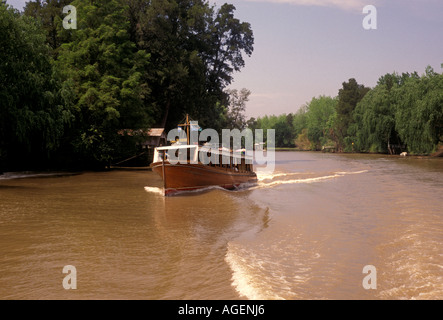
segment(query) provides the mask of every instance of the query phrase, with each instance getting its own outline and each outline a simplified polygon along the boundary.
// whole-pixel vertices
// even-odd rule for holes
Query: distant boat
[[[155,148],[153,161],[151,165],[153,171],[162,177],[165,195],[170,195],[182,191],[198,190],[212,186],[218,186],[230,190],[235,189],[244,184],[253,184],[257,182],[257,178],[256,174],[253,170],[252,157],[248,157],[245,152],[234,152],[225,148],[210,148],[207,146],[193,145],[189,144],[189,132],[191,125],[187,115],[186,123],[178,127],[184,127],[187,131],[187,143],[182,145],[180,144]],[[204,164],[199,161],[199,156],[200,152],[212,152],[219,161],[215,163]],[[186,159],[180,159],[179,163],[174,164],[169,161],[170,156],[168,152],[177,152],[178,149],[181,154],[186,155]],[[229,158],[229,164],[222,164],[222,156],[225,160]]]

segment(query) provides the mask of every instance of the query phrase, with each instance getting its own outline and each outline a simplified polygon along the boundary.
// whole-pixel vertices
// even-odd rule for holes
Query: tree
[[[292,124],[293,118],[292,112],[288,114],[284,114],[279,116],[274,127],[276,131],[275,144],[278,147],[294,147],[294,140],[295,138]]]
[[[319,150],[321,146],[326,144],[328,139],[328,122],[331,116],[333,116],[336,112],[337,98],[333,98],[325,96],[320,96],[317,98],[312,98],[311,102],[307,106],[306,118],[306,122],[307,136],[313,145],[313,149]]]
[[[355,123],[351,126],[349,131],[356,137],[356,148],[361,151],[392,153],[392,145],[402,146],[406,145],[408,151],[412,153],[424,154],[434,152],[441,138],[443,123],[443,113],[442,109],[443,101],[442,91],[443,85],[442,81],[443,76],[436,73],[429,66],[424,76],[420,77],[417,73],[403,73],[401,76],[395,73],[385,75],[380,78],[376,87],[369,92],[358,104],[354,112]]]
[[[257,120],[255,117],[252,117],[246,121],[246,127],[252,130],[254,130],[258,128],[257,125],[258,125]]]
[[[128,32],[129,24],[126,17],[127,7],[122,0],[97,0],[93,2],[86,2],[78,0],[72,3],[77,9],[78,23],[78,29],[72,33],[72,41],[61,45],[57,65],[65,71],[64,75],[68,83],[72,83],[75,88],[76,126],[71,138],[75,147],[74,152],[88,163],[100,165],[107,164],[118,155],[120,137],[117,132],[121,129],[148,129],[153,122],[150,110],[144,102],[149,95],[150,89],[146,84],[146,73],[149,63],[149,56],[144,50],[138,50],[135,44],[131,40]]]
[[[190,66],[192,57],[195,64],[199,64],[198,58],[192,48],[186,48],[187,36],[191,32],[188,23],[190,18],[188,14],[188,3],[175,1],[163,1],[155,0],[148,3],[143,1],[133,2],[132,5],[139,6],[144,10],[138,12],[137,21],[137,46],[150,54],[151,62],[148,72],[148,83],[152,90],[148,103],[152,106],[157,122],[160,126],[165,127],[170,116],[178,122],[183,116],[182,111],[177,114],[176,110],[183,107],[188,102],[184,95],[194,93],[193,83],[191,79],[190,70],[195,70]]]
[[[228,97],[229,93],[225,92],[225,88],[230,85],[233,79],[233,73],[238,72],[245,66],[244,55],[251,56],[253,51],[254,38],[251,26],[248,22],[242,22],[234,16],[236,8],[231,4],[224,4],[218,9],[214,6],[210,8],[210,15],[206,21],[206,27],[200,45],[202,49],[199,54],[203,62],[205,72],[204,77],[205,81],[204,90],[206,94],[206,99],[200,105],[198,115],[204,120],[201,122],[209,124],[219,117],[220,121],[214,123],[213,129],[220,130],[223,125],[224,111],[222,106],[227,104]]]
[[[398,143],[397,136],[395,132],[395,118],[394,120],[395,111],[392,98],[392,84],[389,83],[385,84],[380,83],[361,100],[354,111],[354,119],[355,123],[350,128],[351,134],[356,137],[355,142],[355,146],[357,150],[364,151],[386,153],[389,149],[389,144]]]
[[[244,66],[243,53],[252,54],[253,37],[249,24],[243,23],[234,18],[235,7],[231,5],[224,5],[218,10],[204,1],[179,0],[154,0],[149,2],[133,0],[131,5],[133,33],[137,40],[137,45],[142,49],[151,54],[151,59],[149,84],[152,89],[150,101],[158,117],[157,121],[161,126],[172,127],[187,113],[198,119],[201,125],[218,129],[224,125],[228,95],[224,90],[232,81],[232,73],[239,70]],[[134,6],[140,10],[133,10]]]
[[[0,64],[0,165],[4,167],[15,168],[24,166],[31,167],[41,166],[44,162],[50,160],[59,145],[66,126],[72,121],[72,112],[69,100],[70,91],[68,86],[63,86],[56,69],[52,66],[48,47],[45,43],[46,39],[45,33],[37,22],[32,18],[20,15],[19,12],[4,3],[0,2]]]
[[[294,132],[294,136],[297,137],[297,135],[301,134],[303,130],[307,127],[307,117],[306,115],[308,106],[304,104],[301,108],[300,107],[294,115],[293,113],[293,121],[292,125]]]
[[[207,76],[212,90],[216,91],[224,88],[232,82],[232,75],[234,71],[239,71],[245,64],[242,53],[251,56],[253,49],[254,39],[250,24],[246,22],[241,22],[234,17],[235,5],[224,3],[211,19],[208,31],[209,41],[206,45],[206,51],[202,54],[206,67]]]
[[[63,7],[71,4],[72,0],[47,0],[45,1],[38,0],[26,2],[26,5],[24,9],[24,14],[32,17],[41,21],[42,28],[46,31],[46,40],[49,45],[53,50],[53,54],[56,55],[59,48],[63,41],[60,31],[62,27],[63,14],[62,11]]]
[[[394,94],[396,110],[395,117],[395,127],[401,139],[406,143],[409,152],[419,154],[427,154],[433,152],[437,147],[438,143],[442,140],[443,128],[443,75],[435,73],[431,67],[427,67],[425,74],[422,77],[412,76],[405,82],[405,85],[397,89]]]
[[[249,100],[249,95],[250,97],[251,92],[245,88],[244,88],[239,91],[236,89],[232,89],[227,91],[229,95],[229,106],[227,116],[227,128],[231,129],[235,129],[243,130],[246,126],[245,112],[246,110],[246,104]]]
[[[348,129],[354,121],[353,118],[353,112],[358,103],[365,95],[370,89],[360,84],[352,77],[348,82],[343,82],[342,87],[339,91],[338,96],[337,113],[335,135],[338,141],[336,141],[339,151],[343,151],[347,147],[349,150],[350,146],[349,139],[345,139],[348,137]]]
[[[293,118],[293,114],[283,114],[278,116],[274,115],[269,116],[259,117],[256,122],[256,129],[264,129],[264,141],[267,142],[267,130],[271,129],[275,129],[275,147],[294,147],[294,138],[295,140],[293,125],[292,127]]]

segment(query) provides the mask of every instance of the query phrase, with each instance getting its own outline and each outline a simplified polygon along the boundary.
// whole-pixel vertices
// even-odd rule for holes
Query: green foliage
[[[356,145],[358,150],[363,151],[387,153],[391,151],[390,146],[394,145],[402,147],[404,145],[410,153],[421,154],[429,154],[435,150],[442,135],[443,117],[443,110],[442,87],[443,76],[435,73],[432,69],[428,68],[425,75],[420,77],[415,73],[411,74],[405,73],[400,76],[394,73],[385,75],[380,78],[376,87],[367,94],[357,106],[354,113],[355,125],[352,129],[356,136]]]
[[[225,89],[231,84],[234,72],[240,71],[245,65],[244,57],[252,55],[254,39],[250,24],[235,18],[235,6],[227,4],[217,7],[204,0],[97,0],[91,1],[38,0],[27,2],[24,15],[0,1],[0,135],[0,171],[14,167],[28,168],[79,164],[83,166],[104,165],[137,153],[137,142],[143,135],[136,137],[120,136],[121,129],[145,130],[154,126],[173,128],[187,112],[204,127],[210,127],[220,131],[224,128],[259,128],[268,129],[276,129],[276,146],[317,150],[324,146],[334,145],[338,151],[392,152],[394,146],[404,146],[410,153],[425,154],[432,153],[443,140],[443,76],[428,67],[422,77],[415,73],[383,75],[372,90],[350,79],[342,84],[337,97],[318,96],[294,113],[245,120],[244,113],[250,92]],[[77,30],[65,30],[62,26],[62,7],[69,3],[77,8]]]
[[[232,72],[239,71],[244,65],[243,54],[250,55],[253,49],[253,35],[249,24],[238,20],[234,16],[235,7],[227,4],[217,9],[204,1],[179,0],[155,0],[150,2],[135,0],[130,2],[133,35],[138,46],[151,54],[151,62],[149,74],[149,82],[152,92],[148,100],[157,115],[157,121],[161,126],[174,127],[187,112],[203,126],[218,130],[226,126],[228,95],[224,90],[232,81]]]
[[[429,66],[422,77],[412,77],[401,87],[396,90],[395,95],[395,106],[396,110],[395,117],[395,128],[401,138],[407,146],[409,152],[417,154],[429,154],[436,150],[438,143],[443,140],[443,75],[435,73]]]
[[[70,101],[65,100],[69,95],[70,88],[63,85],[56,69],[51,65],[50,50],[46,43],[45,33],[34,19],[24,16],[4,3],[0,3],[0,65],[0,162],[3,167],[15,168],[24,163],[31,167],[40,166],[42,162],[48,161],[59,146],[65,127],[72,122],[72,113]]]
[[[292,126],[294,130],[294,136],[296,137],[300,134],[301,134],[303,130],[307,127],[307,114],[306,116],[307,110],[307,105],[303,105],[293,116],[293,121]]]
[[[305,127],[297,136],[295,140],[295,146],[300,150],[311,150],[312,146],[312,145],[307,136],[307,130]]]
[[[122,139],[118,134],[118,130],[127,128],[146,129],[153,123],[149,110],[144,104],[144,97],[149,95],[150,91],[148,86],[142,82],[146,75],[146,71],[149,67],[149,54],[142,50],[138,50],[135,43],[131,41],[128,31],[129,23],[125,15],[127,7],[122,0],[99,0],[94,2],[76,1],[72,3],[77,9],[77,24],[78,28],[72,35],[72,41],[61,45],[57,62],[58,67],[64,70],[66,79],[74,82],[76,92],[75,103],[77,120],[76,125],[77,131],[73,135],[74,152],[90,163],[107,164],[117,156],[118,143]]]
[[[307,138],[311,141],[313,149],[319,150],[323,146],[328,143],[329,136],[328,123],[329,119],[335,115],[337,106],[337,98],[333,98],[325,96],[320,96],[320,97],[312,99],[307,108],[306,115],[306,120]]]
[[[292,147],[296,146],[300,149],[305,150],[310,149],[317,150],[329,142],[329,120],[337,114],[335,110],[338,99],[324,96],[320,96],[317,98],[313,98],[310,103],[302,107],[294,114],[285,114],[278,116],[265,116],[254,121],[251,129],[259,128],[265,130],[264,134],[266,138],[266,129],[275,129],[275,147]]]
[[[343,82],[342,87],[338,93],[338,102],[336,110],[337,112],[337,117],[335,120],[335,140],[337,147],[339,151],[344,151],[345,147],[348,149],[353,146],[349,144],[349,138],[346,144],[345,139],[348,135],[348,130],[352,125],[354,123],[353,116],[354,109],[356,108],[357,104],[365,95],[370,89],[360,84],[352,77],[348,82]]]
[[[248,102],[251,92],[245,88],[244,88],[239,91],[236,89],[232,89],[227,91],[229,95],[229,108],[227,114],[227,129],[236,129],[243,130],[246,126],[246,120],[244,115],[246,108],[246,102]]]
[[[209,37],[209,42],[206,47],[208,52],[205,55],[205,62],[209,76],[209,80],[215,88],[219,87],[224,88],[232,82],[232,73],[241,69],[245,64],[243,57],[241,53],[245,52],[249,57],[252,53],[254,40],[252,31],[249,23],[240,21],[234,17],[235,6],[225,3],[220,9],[213,13],[210,22],[210,26],[206,32]]]
[[[352,152],[395,153],[406,151],[413,154],[429,154],[435,152],[438,147],[439,143],[443,142],[443,75],[434,72],[432,68],[428,67],[424,75],[420,77],[417,73],[387,74],[380,77],[376,86],[372,90],[360,85],[353,79],[343,83],[343,87],[336,98],[322,96],[315,98],[298,110],[295,114],[291,114],[292,120],[291,126],[283,120],[287,115],[271,116],[248,120],[251,128],[276,129],[276,147],[286,147],[293,143],[301,150],[318,150],[325,146],[335,146],[337,151]]]
[[[388,143],[392,143],[395,121],[394,117],[395,111],[392,101],[392,93],[387,84],[380,84],[368,93],[357,106],[354,112],[354,117],[355,123],[351,128],[350,132],[355,138],[356,146],[357,150],[363,151],[380,152],[388,153]]]
[[[40,21],[42,29],[45,31],[46,37],[46,41],[51,48],[54,55],[56,55],[59,48],[63,41],[62,35],[59,32],[62,27],[63,14],[62,11],[63,7],[71,4],[72,0],[48,0],[44,1],[38,0],[34,2],[27,2],[24,10],[24,14],[28,16],[32,17]]]
[[[269,116],[265,116],[256,120],[254,127],[250,127],[250,129],[264,129],[264,141],[267,142],[267,129],[275,129],[275,147],[294,147],[294,141],[293,116],[292,114],[283,114],[278,116],[273,115]]]
[[[39,157],[43,166],[61,165],[86,167],[106,165],[139,152],[137,142],[143,135],[135,137],[120,136],[121,129],[143,130],[156,126],[172,128],[188,113],[203,126],[220,130],[228,125],[245,126],[242,105],[238,111],[234,121],[234,108],[229,103],[229,93],[225,88],[232,83],[232,75],[245,65],[244,56],[252,55],[254,38],[249,23],[239,21],[234,15],[236,7],[226,4],[218,8],[202,0],[113,0],[75,1],[61,0],[35,1],[27,2],[23,15],[9,7],[1,0],[0,35],[0,85],[0,126],[0,162],[15,163],[17,158],[30,159],[29,154]],[[77,29],[64,30],[63,25],[63,7],[68,4],[77,7]],[[27,161],[18,165],[27,169]]]

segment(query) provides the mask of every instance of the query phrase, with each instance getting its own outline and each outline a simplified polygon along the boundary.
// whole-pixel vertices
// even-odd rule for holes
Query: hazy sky
[[[426,66],[430,65],[438,72],[442,72],[441,65],[443,61],[443,0],[244,0],[210,0],[220,6],[226,2],[234,4],[236,8],[236,17],[251,24],[255,39],[254,52],[250,58],[246,58],[246,66],[240,73],[236,73],[231,88],[240,89],[244,87],[252,91],[247,107],[247,116],[262,116],[266,114],[278,114],[294,112],[314,96],[325,95],[336,96],[343,82],[353,77],[360,83],[370,87],[374,86],[381,75],[395,71],[399,73],[416,71],[420,74],[424,73]],[[364,30],[362,23],[367,14],[361,12],[366,5],[374,5],[377,10],[377,30]],[[7,0],[8,3],[19,9],[24,6],[26,0]]]
[[[252,91],[251,97],[247,107],[248,116],[260,116],[266,114],[278,114],[294,112],[302,105],[318,95],[336,96],[344,81],[354,78],[360,83],[370,87],[375,86],[380,76],[392,72],[413,72],[424,73],[426,66],[430,65],[439,73],[443,62],[443,0],[388,0],[370,1],[346,0],[230,0],[237,7],[237,15],[240,20],[250,22],[255,36],[255,49],[253,55],[246,60],[246,66],[241,73],[236,74],[232,88],[246,87]],[[377,8],[377,30],[364,30],[362,23],[367,14],[362,13],[363,7],[370,4]]]

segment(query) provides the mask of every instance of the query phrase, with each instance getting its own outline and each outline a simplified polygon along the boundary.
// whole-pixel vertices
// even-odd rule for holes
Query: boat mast
[[[186,127],[187,141],[187,145],[190,145],[190,127],[189,116],[190,115],[186,114],[186,123],[184,124],[180,124],[177,126],[182,127]]]
[[[187,113],[186,117],[187,133],[187,145],[190,145],[190,135],[189,137],[190,129],[189,117]]]

